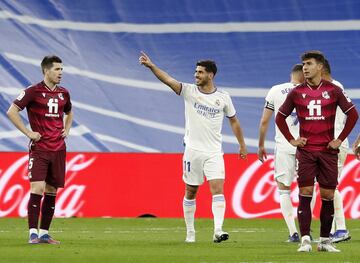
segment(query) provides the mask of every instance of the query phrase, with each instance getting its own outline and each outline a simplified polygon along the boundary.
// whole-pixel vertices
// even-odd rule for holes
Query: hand
[[[69,130],[68,130],[64,128],[65,129],[63,129],[61,134],[62,138],[66,138],[68,136],[69,132]]]
[[[327,148],[330,149],[337,150],[340,146],[342,142],[340,139],[333,139],[333,140],[329,142]]]
[[[149,68],[150,68],[154,65],[153,64],[150,58],[145,52],[141,51],[141,56],[139,58],[139,63]]]
[[[27,133],[27,137],[32,140],[36,142],[40,140],[41,138],[41,134],[37,132],[36,132],[31,131]]]
[[[299,138],[290,140],[290,144],[294,146],[295,147],[299,147],[301,148],[305,146],[307,142],[307,138],[301,137]]]
[[[267,155],[265,147],[261,146],[262,147],[259,147],[257,155],[258,155],[258,159],[262,162],[267,159]]]
[[[355,155],[358,161],[359,159],[360,161],[360,145],[355,145],[355,144],[352,146],[353,152]]]
[[[239,154],[240,159],[247,160],[247,152],[248,154],[246,146],[243,147],[240,147]]]

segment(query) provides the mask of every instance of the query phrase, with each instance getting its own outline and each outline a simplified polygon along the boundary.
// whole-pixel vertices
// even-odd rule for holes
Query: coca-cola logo
[[[263,163],[257,160],[252,163],[248,167],[240,176],[234,187],[232,198],[232,207],[235,214],[241,218],[275,217],[281,217],[280,203],[277,185],[274,179],[274,156],[268,156],[268,159]],[[354,158],[345,165],[341,176],[339,182],[338,188],[343,196],[344,210],[347,217],[354,218],[360,218],[360,162]],[[296,178],[291,186],[291,199],[296,210],[298,203],[298,186],[297,188]],[[319,213],[318,209],[314,213],[317,218]],[[317,204],[317,209],[321,204]]]
[[[6,168],[0,168],[0,218],[11,214],[23,217],[27,216],[27,206],[30,192],[28,179],[27,175],[28,171],[27,167],[28,163],[28,155],[24,155],[11,164]],[[90,158],[83,154],[77,154],[66,163],[66,177],[65,188],[58,191],[56,205],[55,216],[62,217],[70,217],[75,215],[79,212],[85,201],[81,199],[83,194],[86,189],[86,185],[73,183],[73,181],[80,171],[86,169],[95,161],[96,157],[94,156]]]

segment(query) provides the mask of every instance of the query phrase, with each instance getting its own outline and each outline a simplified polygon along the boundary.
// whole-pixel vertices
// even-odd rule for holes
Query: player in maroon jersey
[[[54,214],[56,194],[59,187],[64,187],[65,175],[65,162],[66,150],[65,139],[68,135],[72,123],[73,115],[71,110],[72,106],[69,93],[66,89],[58,85],[61,80],[63,68],[61,59],[56,56],[45,56],[41,63],[41,66],[44,77],[43,81],[27,88],[14,100],[7,113],[9,118],[16,127],[25,135],[30,139],[29,150],[29,158],[28,175],[30,183],[30,197],[28,205],[29,244],[45,243],[52,244],[59,244],[60,242],[55,240],[49,235],[48,231]],[[19,112],[26,108],[31,129],[27,128],[21,119]],[[41,210],[41,217],[40,228],[38,232],[38,223]],[[42,205],[41,200],[44,195]]]
[[[333,219],[334,209],[333,201],[334,195],[334,191],[337,185],[338,172],[337,167],[338,149],[342,142],[349,134],[355,125],[358,118],[358,114],[354,105],[341,89],[330,82],[321,78],[322,70],[324,63],[324,57],[322,53],[318,51],[309,51],[304,53],[301,57],[303,64],[303,72],[306,81],[292,90],[287,97],[284,103],[280,108],[276,118],[276,123],[285,137],[293,146],[297,147],[297,151],[299,196],[298,218],[302,240],[299,252],[310,252],[312,249],[310,241],[310,228],[312,216],[310,206],[315,178],[319,185],[322,204],[320,215],[321,226],[320,233],[320,241],[318,245],[318,251],[339,252],[331,243],[329,237]],[[285,120],[295,107],[300,125],[300,137],[295,139],[291,134]],[[334,138],[334,125],[337,105],[347,115],[347,119],[344,128],[337,138]]]

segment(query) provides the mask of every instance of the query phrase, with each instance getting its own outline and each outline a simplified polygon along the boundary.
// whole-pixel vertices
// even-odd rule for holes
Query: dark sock
[[[41,212],[41,220],[40,229],[49,230],[50,225],[54,214],[55,208],[55,204],[56,194],[49,193],[45,193],[44,198],[42,205]]]
[[[38,224],[40,211],[40,207],[42,196],[37,194],[31,193],[30,196],[28,204],[28,224],[30,230],[30,228],[34,228],[38,229]]]
[[[326,200],[322,199],[322,204],[320,214],[320,220],[321,224],[320,231],[320,237],[325,237],[325,238],[329,237],[329,235],[331,230],[334,214],[334,207],[333,200]]]
[[[299,195],[298,217],[298,219],[301,236],[308,235],[310,235],[310,230],[312,215],[310,205],[312,198],[312,196],[305,196]]]

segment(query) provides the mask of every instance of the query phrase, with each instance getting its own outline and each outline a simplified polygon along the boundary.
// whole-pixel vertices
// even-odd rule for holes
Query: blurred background
[[[210,58],[217,62],[219,70],[215,80],[217,86],[228,90],[232,96],[237,113],[243,127],[250,153],[257,151],[258,127],[267,90],[272,86],[289,80],[289,71],[293,64],[300,62],[300,54],[306,50],[315,49],[323,51],[331,63],[334,78],[341,82],[354,102],[359,106],[360,92],[359,78],[360,60],[360,2],[355,0],[334,1],[324,0],[315,1],[305,0],[300,1],[232,0],[221,1],[217,0],[182,1],[160,0],[115,1],[79,0],[35,1],[14,1],[0,0],[0,151],[26,151],[27,139],[16,130],[6,117],[6,110],[22,89],[33,83],[39,82],[43,78],[39,64],[44,55],[57,54],[62,58],[65,68],[62,85],[70,90],[74,106],[75,120],[68,146],[68,151],[115,152],[183,152],[184,109],[183,100],[171,92],[154,77],[150,71],[139,65],[138,58],[141,50],[145,51],[157,65],[180,81],[192,83],[196,60]],[[226,153],[237,152],[238,147],[225,118],[224,125],[224,149]],[[266,146],[273,149],[274,126],[269,128]],[[355,129],[350,135],[350,142],[354,141],[359,129]]]

